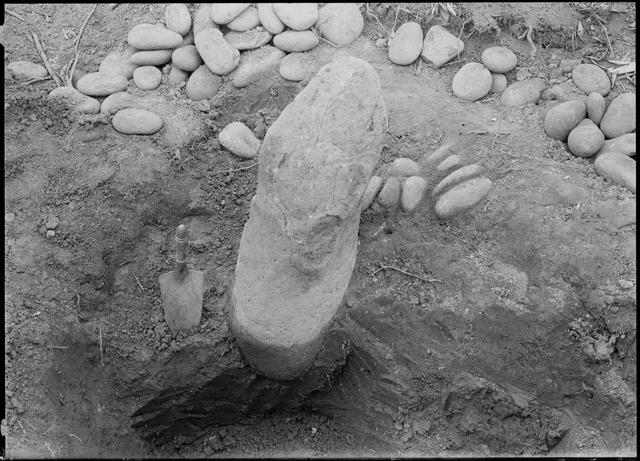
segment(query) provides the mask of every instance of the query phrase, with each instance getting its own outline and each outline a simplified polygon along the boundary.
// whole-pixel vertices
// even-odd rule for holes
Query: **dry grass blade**
[[[403,270],[394,266],[384,265],[369,275],[373,276],[377,273],[383,270],[394,270],[408,276],[416,278],[428,283],[442,283],[442,281],[438,279],[428,279],[415,274],[410,273]]]
[[[257,162],[245,167],[234,169],[226,170],[219,172],[215,173],[215,175],[224,174],[239,171],[247,170],[252,168],[258,165],[259,163],[260,162]]]
[[[385,28],[377,16],[370,11],[370,8],[368,2],[366,5],[366,9],[367,15],[368,15],[374,18],[378,24],[383,30],[386,33],[387,37],[387,39],[390,35],[389,31]]]
[[[62,86],[62,83],[60,79],[55,73],[50,63],[49,62],[45,52],[38,36],[36,32],[31,32],[31,36],[35,46],[49,74],[54,80],[58,86]]]
[[[83,34],[87,24],[89,20],[94,13],[98,5],[99,4],[94,4],[94,5],[84,22],[76,39],[73,63],[71,67],[67,76],[67,86],[72,86],[72,77],[76,67],[78,59],[79,46],[81,38]]]
[[[3,10],[10,15],[22,21],[24,21],[24,19],[22,16],[15,12],[11,10],[7,9]]]

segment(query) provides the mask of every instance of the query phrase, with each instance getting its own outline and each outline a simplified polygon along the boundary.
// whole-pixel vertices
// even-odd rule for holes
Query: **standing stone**
[[[364,19],[356,3],[328,3],[319,10],[317,26],[318,25],[319,34],[337,46],[347,46],[359,37],[364,27]]]
[[[195,34],[195,45],[197,50],[204,62],[214,74],[225,75],[229,73],[239,64],[240,54],[238,50],[230,46],[219,29],[212,28],[208,28]]]
[[[604,115],[600,124],[600,128],[607,139],[615,138],[627,133],[634,131],[636,127],[636,102],[634,93],[623,93],[618,96],[611,102]]]
[[[284,31],[285,26],[280,19],[273,10],[273,3],[258,3],[257,5],[260,21],[263,27],[272,34],[276,35]]]
[[[277,379],[298,378],[311,365],[327,329],[343,297],[355,263],[361,200],[380,154],[387,120],[378,77],[371,64],[353,57],[340,57],[323,67],[280,116],[267,132],[261,148],[257,191],[251,202],[249,220],[245,225],[240,245],[233,289],[230,300],[230,324],[245,358],[264,375]]]
[[[407,22],[399,27],[391,37],[388,43],[388,56],[392,63],[399,65],[408,65],[412,63],[419,57],[422,50],[423,38],[422,30],[420,26],[417,22]]]
[[[505,47],[490,47],[483,52],[481,58],[482,62],[491,72],[503,74],[512,70],[516,67],[517,61],[516,55],[512,51]]]
[[[535,103],[540,99],[542,91],[547,88],[543,79],[539,78],[534,78],[514,83],[506,88],[502,94],[500,100],[503,105],[513,107]]]
[[[165,25],[167,29],[175,32],[184,37],[190,30],[192,22],[190,13],[186,5],[181,3],[168,4],[165,8]]]
[[[469,101],[475,101],[483,97],[489,93],[492,85],[492,78],[490,72],[483,64],[472,62],[464,65],[455,75],[452,81],[452,90],[454,95],[459,98]]]
[[[294,30],[301,31],[306,30],[315,24],[318,19],[318,7],[317,3],[273,3],[272,6],[274,12],[284,24]]]
[[[572,129],[586,117],[586,102],[583,100],[574,100],[560,103],[550,108],[544,119],[544,128],[547,135],[554,139],[562,141],[566,141],[568,136]]]
[[[435,68],[440,67],[464,51],[464,43],[443,27],[439,25],[435,25],[430,28],[425,37],[422,48],[421,57],[425,62],[433,64]]]
[[[611,84],[606,72],[599,67],[593,64],[578,64],[572,71],[572,79],[576,86],[586,93],[597,92],[604,96],[608,94],[611,88]]]
[[[606,102],[604,98],[599,92],[593,92],[588,95],[586,102],[587,106],[587,114],[589,118],[597,125],[599,125],[605,112],[606,108]]]

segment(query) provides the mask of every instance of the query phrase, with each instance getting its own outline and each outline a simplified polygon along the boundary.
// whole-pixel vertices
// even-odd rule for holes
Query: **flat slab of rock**
[[[260,149],[261,143],[247,126],[240,122],[233,122],[220,131],[218,138],[221,145],[237,156],[244,158],[253,158],[257,157]]]
[[[576,86],[587,94],[594,92],[597,92],[604,96],[608,94],[611,89],[611,83],[605,71],[593,64],[579,64],[572,69],[572,79]]]
[[[421,57],[425,62],[430,63],[436,68],[440,67],[451,60],[458,55],[464,50],[464,43],[442,26],[435,25],[430,28],[425,37],[421,53]]]
[[[47,69],[43,66],[39,64],[26,61],[15,61],[10,63],[7,68],[14,78],[19,81],[26,81],[34,79],[47,77],[48,73]]]
[[[479,203],[489,192],[492,186],[492,181],[485,177],[481,177],[468,180],[454,187],[440,196],[435,205],[435,214],[440,218],[448,218],[465,211]]]
[[[77,85],[77,89],[82,93],[89,96],[106,96],[125,90],[128,85],[128,80],[123,74],[95,72],[87,74],[78,80]]]
[[[563,102],[581,99],[585,99],[586,97],[583,91],[578,88],[571,80],[570,80],[557,84],[550,88],[550,92],[558,102]]]
[[[305,53],[290,53],[284,57],[280,63],[279,72],[284,79],[292,81],[300,81],[309,79],[311,77],[313,65],[313,58],[309,55]]]
[[[493,80],[489,71],[482,63],[467,63],[456,73],[452,81],[452,90],[454,95],[461,99],[469,101],[475,101],[487,95],[491,88]]]
[[[211,72],[209,68],[205,65],[202,65],[192,73],[187,82],[185,90],[186,96],[190,99],[196,101],[212,98],[218,92],[221,82],[221,78],[217,75]]]
[[[611,139],[605,141],[602,147],[598,153],[600,155],[607,153],[614,152],[622,154],[631,156],[635,155],[636,151],[636,133],[628,133],[621,136]]]
[[[159,131],[162,127],[163,123],[161,118],[152,112],[146,110],[134,108],[129,108],[121,110],[115,114],[112,120],[112,125],[118,132],[131,135],[150,135]]]
[[[224,37],[231,46],[239,50],[248,50],[258,48],[267,44],[272,39],[272,34],[268,31],[259,27],[254,29],[242,32],[231,31],[224,35]]]
[[[364,19],[356,3],[329,3],[319,9],[317,24],[318,30],[321,36],[338,46],[347,46],[357,39],[361,34],[364,27]]]
[[[542,91],[546,89],[546,85],[543,79],[539,78],[535,78],[518,82],[517,82],[507,87],[502,93],[500,100],[503,105],[512,107],[535,103],[540,99]]]
[[[423,45],[423,35],[421,27],[417,22],[407,22],[400,26],[391,37],[388,43],[388,56],[392,63],[399,65],[408,65],[414,62],[420,55]]]
[[[97,100],[81,93],[74,88],[65,86],[56,88],[49,93],[48,98],[49,100],[61,103],[72,109],[82,113],[95,114],[100,112],[101,103]]]
[[[620,153],[611,152],[598,156],[594,163],[594,167],[599,175],[617,184],[625,187],[635,194],[636,190],[636,162],[628,156]]]
[[[582,100],[576,100],[563,102],[551,107],[545,116],[544,123],[544,127],[547,135],[554,139],[562,141],[566,141],[568,136],[572,129],[586,117],[586,101]]]
[[[611,102],[604,115],[600,123],[600,128],[607,139],[615,138],[627,133],[634,131],[636,127],[636,101],[634,93],[623,93],[618,96]]]
[[[312,363],[327,329],[345,292],[355,262],[362,197],[380,155],[387,120],[378,77],[372,66],[365,61],[351,57],[340,57],[323,67],[268,130],[260,150],[257,192],[251,202],[249,220],[245,225],[240,245],[229,311],[232,330],[246,359],[265,375],[278,379],[290,379],[300,376]]]
[[[239,64],[232,76],[232,85],[237,88],[242,88],[258,81],[279,68],[281,62],[285,54],[282,50],[272,46],[265,46],[253,51],[243,53]]]
[[[128,32],[127,40],[130,45],[138,50],[149,50],[172,49],[181,45],[183,41],[183,37],[178,33],[156,24],[149,24],[143,23],[135,26]]]

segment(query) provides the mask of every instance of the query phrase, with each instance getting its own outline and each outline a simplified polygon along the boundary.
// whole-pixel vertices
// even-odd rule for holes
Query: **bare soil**
[[[255,189],[257,168],[220,148],[216,133],[231,121],[243,121],[261,137],[302,87],[275,76],[238,91],[225,79],[221,92],[209,101],[194,103],[163,85],[152,93],[189,116],[171,118],[175,135],[124,136],[99,116],[78,116],[48,104],[45,97],[55,84],[50,80],[25,85],[5,79],[5,418],[2,423],[7,457],[309,456],[598,455],[630,456],[636,454],[636,195],[597,176],[591,159],[576,158],[544,134],[541,119],[549,103],[518,108],[503,107],[492,96],[471,104],[455,99],[449,87],[454,73],[466,62],[479,60],[483,48],[496,44],[510,47],[519,56],[519,67],[548,80],[550,69],[562,59],[602,58],[635,60],[635,5],[615,2],[605,13],[576,4],[501,4],[457,6],[458,15],[447,18],[447,26],[466,41],[464,56],[436,71],[423,64],[402,67],[392,65],[377,40],[406,20],[417,19],[426,31],[430,4],[362,4],[366,31],[351,45],[340,50],[322,42],[312,53],[318,67],[342,53],[368,60],[379,74],[390,121],[380,165],[407,156],[422,165],[431,190],[441,178],[424,160],[447,141],[466,163],[480,162],[495,185],[486,200],[460,216],[445,221],[435,218],[430,192],[415,214],[363,212],[359,256],[333,331],[351,341],[353,351],[332,390],[317,400],[327,412],[310,408],[265,414],[241,423],[211,427],[197,439],[155,446],[143,441],[131,425],[131,415],[154,392],[150,383],[145,395],[133,386],[154,369],[177,374],[190,365],[174,358],[197,340],[222,347],[229,334],[225,310],[241,234]],[[27,33],[35,29],[54,68],[59,70],[74,58],[74,40],[92,5],[10,4],[1,30],[6,60],[41,61]],[[172,269],[172,237],[177,224],[189,224],[191,263],[207,273],[203,317],[199,330],[172,338],[164,324],[157,277]],[[127,33],[135,24],[162,19],[163,5],[122,4],[113,11],[102,3],[88,23],[81,42],[78,67],[93,72],[107,53],[124,48]],[[635,81],[619,78],[607,100],[635,88]],[[54,237],[46,237],[46,221],[51,215],[60,219]],[[522,35],[531,25],[536,52]],[[578,20],[587,32],[572,38]],[[607,25],[607,40],[592,12]],[[221,358],[235,347],[231,342],[221,350]],[[624,289],[619,280],[633,281],[633,289]]]

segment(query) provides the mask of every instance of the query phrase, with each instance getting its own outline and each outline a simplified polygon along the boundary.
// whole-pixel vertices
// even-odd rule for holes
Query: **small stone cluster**
[[[420,25],[416,22],[408,22],[401,25],[391,36],[388,42],[388,56],[392,63],[399,65],[411,65],[418,57],[437,68],[442,66],[461,53],[464,48],[464,43],[440,25],[433,25],[424,37]]]

